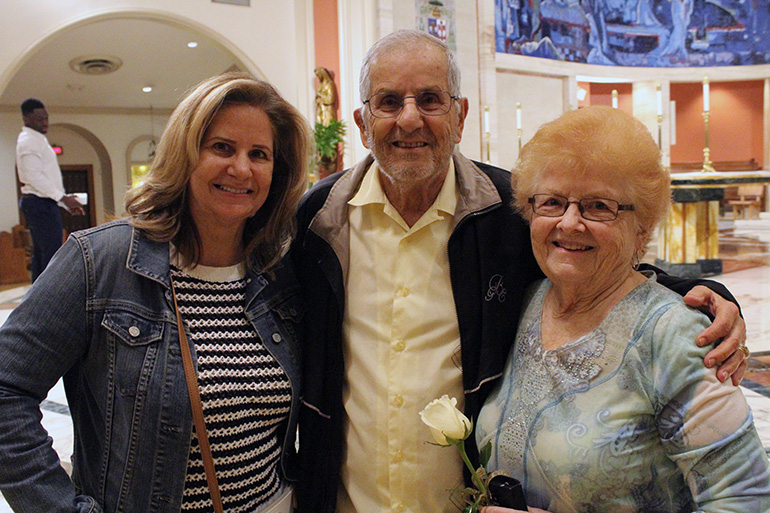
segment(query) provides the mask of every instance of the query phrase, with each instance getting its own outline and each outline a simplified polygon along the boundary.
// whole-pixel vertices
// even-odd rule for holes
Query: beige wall
[[[63,147],[63,153],[58,157],[59,165],[92,165],[94,189],[93,199],[104,198],[103,178],[106,170],[102,169],[99,157],[92,145],[70,126],[53,124],[49,129],[47,136],[50,143]],[[96,200],[94,204],[97,224],[103,223],[105,219],[104,202]]]
[[[563,91],[565,86],[563,78],[524,74],[510,71],[500,71],[496,74],[497,98],[497,106],[495,110],[497,120],[496,129],[490,143],[496,147],[496,156],[492,162],[500,167],[511,170],[518,157],[518,138],[516,122],[516,103],[521,103],[521,116],[522,144],[531,138],[540,125],[556,118],[564,112]]]

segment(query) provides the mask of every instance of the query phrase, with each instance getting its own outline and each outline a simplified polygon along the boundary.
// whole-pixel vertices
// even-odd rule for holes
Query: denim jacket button
[[[129,333],[132,337],[136,337],[140,335],[140,329],[136,326],[131,326],[128,331]]]
[[[278,333],[277,332],[272,334],[272,340],[276,343],[278,343],[282,341],[282,336]]]

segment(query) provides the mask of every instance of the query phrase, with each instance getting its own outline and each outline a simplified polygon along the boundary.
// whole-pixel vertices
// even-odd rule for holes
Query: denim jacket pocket
[[[283,363],[280,355],[290,358],[294,365],[298,365],[299,359],[299,342],[298,338],[299,324],[305,312],[305,308],[298,294],[294,294],[270,306],[268,310],[254,320],[257,329],[267,349]]]
[[[284,332],[279,336],[288,336],[292,342],[296,343],[298,340],[298,327],[305,313],[305,306],[299,299],[299,295],[293,295],[273,308],[279,322],[279,330]],[[277,336],[273,334],[273,342],[280,342],[280,340],[276,340]]]
[[[107,310],[104,315],[101,326],[112,335],[107,338],[113,341],[110,343],[113,365],[113,375],[117,389],[122,397],[132,397],[148,389],[153,378],[156,365],[165,347],[162,343],[164,337],[165,323],[161,320],[144,317],[132,311],[120,310]]]
[[[290,321],[297,325],[300,322],[305,312],[305,305],[299,300],[299,296],[295,295],[282,302],[274,307],[275,311],[283,321]]]
[[[161,339],[163,335],[164,323],[160,321],[146,319],[132,312],[126,311],[107,311],[103,317],[102,325],[129,346],[139,346],[149,344]]]

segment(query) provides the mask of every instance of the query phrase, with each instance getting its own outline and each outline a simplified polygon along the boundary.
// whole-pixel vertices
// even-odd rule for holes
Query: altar
[[[690,278],[713,275],[722,273],[722,262],[718,255],[719,247],[719,205],[724,196],[724,188],[746,184],[770,184],[770,171],[700,172],[671,173],[672,204],[668,215],[659,228],[658,254],[654,264],[672,274]]]

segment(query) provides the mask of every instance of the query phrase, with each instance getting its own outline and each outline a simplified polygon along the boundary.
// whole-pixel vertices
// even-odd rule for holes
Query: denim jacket
[[[177,326],[169,285],[169,246],[149,240],[123,220],[72,235],[0,330],[0,489],[15,511],[176,512],[180,510],[192,430],[192,419],[180,352]],[[292,387],[291,412],[283,435],[282,475],[291,480],[296,476],[294,447],[300,383],[297,327],[303,312],[297,283],[288,262],[268,274],[250,275],[246,291],[246,315],[267,348],[287,373]],[[74,426],[73,478],[66,475],[42,425],[39,404],[62,375]]]

